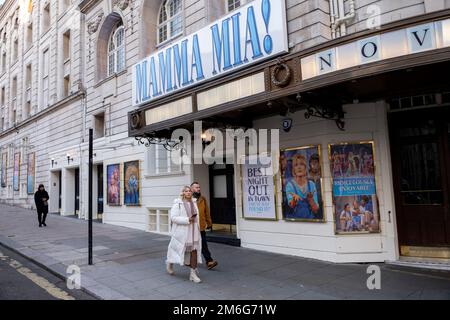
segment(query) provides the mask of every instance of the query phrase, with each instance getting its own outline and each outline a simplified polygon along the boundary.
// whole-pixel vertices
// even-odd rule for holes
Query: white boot
[[[166,266],[166,270],[168,273],[168,274],[172,275],[174,274],[173,265],[172,263],[167,263]]]
[[[190,277],[189,279],[195,283],[200,283],[201,281],[201,280],[198,276],[196,270],[191,268],[190,271]]]

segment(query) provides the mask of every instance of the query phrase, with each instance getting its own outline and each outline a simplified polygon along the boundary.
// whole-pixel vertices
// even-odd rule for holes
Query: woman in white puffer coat
[[[167,266],[167,273],[174,275],[173,264],[185,265],[190,267],[190,281],[197,283],[201,282],[197,268],[197,263],[202,263],[201,254],[201,237],[198,216],[198,210],[196,202],[192,195],[190,187],[186,186],[182,188],[181,198],[174,199],[174,203],[170,213],[171,226],[171,238],[168,249],[166,262]]]

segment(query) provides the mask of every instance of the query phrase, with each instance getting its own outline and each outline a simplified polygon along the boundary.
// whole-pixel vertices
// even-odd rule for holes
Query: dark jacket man
[[[37,211],[38,215],[39,227],[42,227],[42,225],[46,226],[45,222],[48,211],[48,204],[49,196],[47,192],[44,187],[44,185],[40,184],[39,187],[34,196]]]

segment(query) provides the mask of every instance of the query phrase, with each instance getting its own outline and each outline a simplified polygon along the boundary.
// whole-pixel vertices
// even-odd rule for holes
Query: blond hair
[[[184,186],[181,191],[180,196],[183,201],[184,199],[184,191],[187,189],[191,190],[192,189],[188,186]]]
[[[306,157],[300,154],[295,154],[292,158],[292,166],[294,167],[298,161],[301,165],[302,163],[307,169],[307,162]]]

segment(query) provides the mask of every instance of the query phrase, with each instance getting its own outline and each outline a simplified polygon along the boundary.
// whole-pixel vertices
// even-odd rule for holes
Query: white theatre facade
[[[101,222],[164,234],[170,233],[169,209],[183,186],[199,181],[212,209],[213,229],[208,236],[211,240],[261,250],[335,262],[372,262],[395,261],[407,257],[449,258],[450,238],[450,126],[448,112],[450,81],[443,74],[450,63],[450,3],[443,1],[415,0],[408,1],[308,0],[129,0],[33,1],[5,1],[0,10],[0,88],[1,120],[0,143],[2,171],[1,203],[34,209],[32,192],[43,182],[50,195],[50,212],[87,219],[88,201],[88,130],[93,127],[94,137],[93,207],[95,218]],[[194,133],[194,121],[202,121],[203,129],[214,128],[271,129],[278,130],[279,142],[271,157],[273,164],[280,164],[280,171],[272,172],[265,181],[271,191],[265,217],[250,213],[248,166],[237,164],[236,159],[250,154],[237,154],[236,146],[227,149],[219,158],[235,161],[231,164],[181,163],[174,161],[179,155],[167,147],[175,130]],[[316,159],[320,167],[319,179],[306,184],[316,192],[317,211],[310,199],[305,206],[314,212],[312,219],[304,209],[295,209],[289,191],[289,182],[296,173],[295,164],[306,160],[305,168],[313,172],[311,163]],[[351,183],[371,183],[365,193],[339,193],[338,182]],[[353,206],[353,200],[358,201],[359,218],[350,212],[349,224],[344,223],[346,200]],[[361,178],[343,174],[356,160]],[[201,150],[210,147],[206,132],[200,131]],[[351,148],[359,148],[361,155],[348,157]],[[150,140],[162,143],[140,144]],[[370,210],[365,206],[369,194]],[[415,119],[406,124],[404,117]],[[137,189],[132,191],[135,177]],[[345,157],[339,158],[340,149]]]

